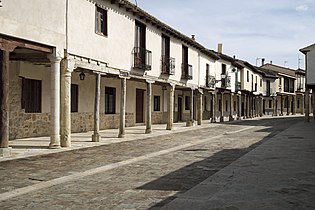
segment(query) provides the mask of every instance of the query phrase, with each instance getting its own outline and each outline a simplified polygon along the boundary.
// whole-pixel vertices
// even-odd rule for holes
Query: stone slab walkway
[[[285,210],[292,209],[315,209],[315,122],[308,123],[300,122],[270,139],[204,181],[166,205],[162,209],[182,210],[185,209],[211,209],[230,210],[243,209],[247,210],[270,209],[281,209]]]

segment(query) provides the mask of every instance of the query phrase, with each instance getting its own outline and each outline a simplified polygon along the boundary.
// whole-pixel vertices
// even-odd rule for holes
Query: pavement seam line
[[[201,140],[198,140],[192,143],[188,143],[171,148],[147,154],[133,158],[114,163],[88,170],[82,172],[78,172],[70,175],[57,178],[47,181],[20,188],[7,192],[0,194],[0,201],[8,200],[9,199],[22,195],[35,191],[47,188],[60,184],[75,180],[89,176],[99,173],[111,170],[116,168],[134,163],[145,160],[151,158],[159,156],[183,149],[189,147],[204,143],[210,140],[223,137],[227,134],[221,134],[216,136],[215,136]],[[248,126],[246,127],[229,133],[238,133],[255,127],[252,126]]]

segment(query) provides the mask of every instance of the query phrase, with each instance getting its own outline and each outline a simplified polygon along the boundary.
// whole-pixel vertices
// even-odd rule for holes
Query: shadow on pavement
[[[260,126],[262,125],[268,127],[255,132],[268,132],[268,135],[258,142],[246,148],[242,149],[226,149],[216,153],[215,154],[200,161],[193,163],[173,172],[137,188],[143,190],[173,191],[178,191],[177,194],[169,197],[149,208],[150,210],[158,209],[167,204],[173,200],[179,195],[184,193],[199,184],[236,160],[257,147],[272,137],[276,135],[284,130],[288,128],[288,125],[283,124],[275,130],[274,125],[275,123],[279,125],[285,118],[277,118],[274,122],[267,121],[262,123],[260,119],[256,124],[255,120],[238,122],[238,124],[244,125],[255,126],[255,125]],[[187,149],[180,152],[195,152],[194,156],[198,156],[198,152],[204,152],[205,149]],[[294,122],[300,122],[301,118],[295,117],[297,118],[293,118]],[[288,120],[286,117],[286,121]]]

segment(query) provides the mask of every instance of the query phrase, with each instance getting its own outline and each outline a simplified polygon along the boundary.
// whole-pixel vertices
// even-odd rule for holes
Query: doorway
[[[136,123],[143,123],[144,121],[144,90],[140,89],[136,89]]]

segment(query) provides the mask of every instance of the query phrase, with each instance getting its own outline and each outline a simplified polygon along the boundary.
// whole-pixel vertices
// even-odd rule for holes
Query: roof
[[[145,22],[150,23],[154,26],[155,26],[163,32],[167,34],[171,35],[177,38],[185,43],[194,47],[198,49],[202,52],[214,59],[218,60],[219,58],[218,57],[203,46],[193,39],[183,34],[164,23],[159,20],[145,11],[133,4],[127,0],[107,0],[112,4],[116,4],[121,8],[125,8],[126,11],[133,14],[134,15],[139,17],[139,19]]]
[[[265,77],[270,78],[276,78],[274,79],[278,78],[278,74],[274,71],[264,68],[258,67],[254,67],[258,69],[263,73]]]
[[[313,44],[312,44],[299,50],[301,52],[305,54],[310,51],[311,48],[315,48],[315,43]]]
[[[279,66],[272,64],[268,64],[270,63],[266,64],[262,66],[261,67],[261,68],[266,69],[273,71],[277,73],[279,73],[293,77],[295,77],[296,72],[295,71],[295,70],[288,68]]]

